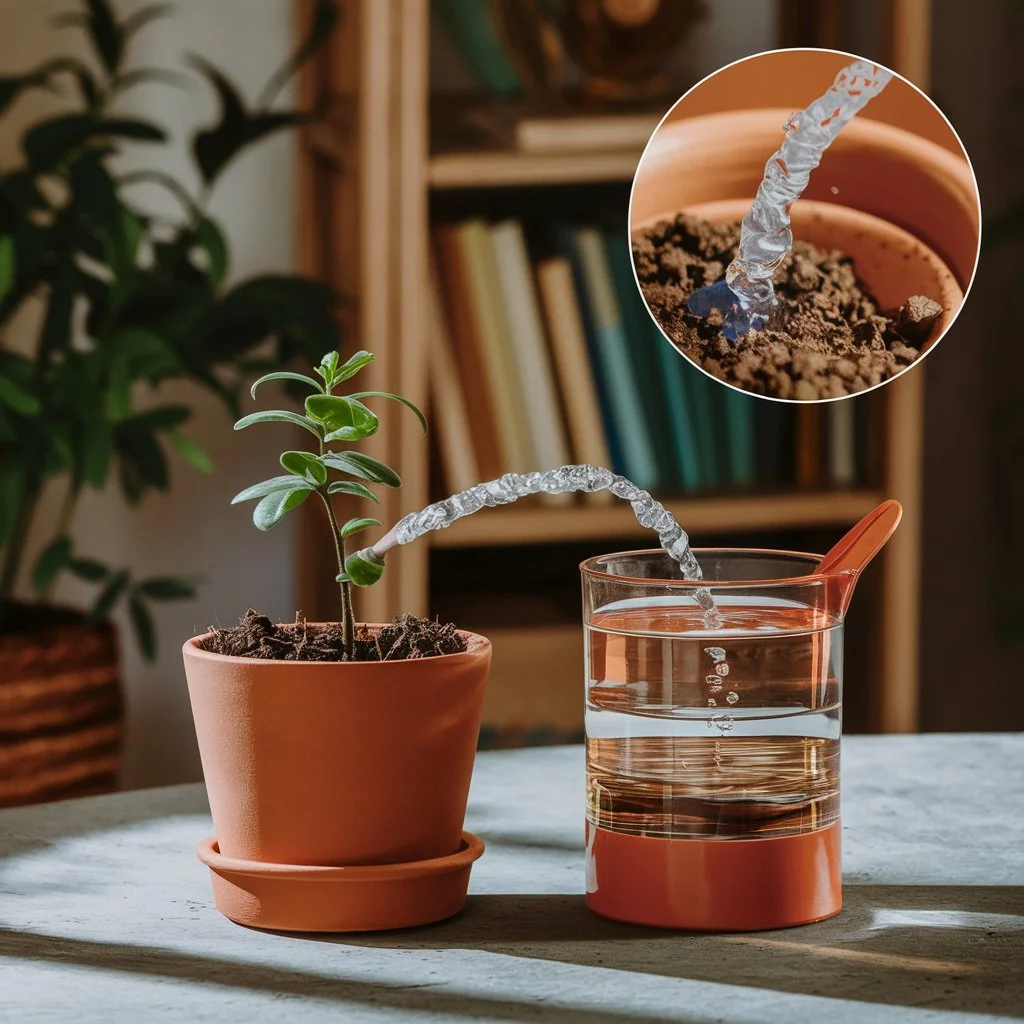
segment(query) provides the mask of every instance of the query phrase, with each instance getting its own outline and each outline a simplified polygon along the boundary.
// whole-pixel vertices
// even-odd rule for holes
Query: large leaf
[[[4,375],[0,375],[0,402],[25,416],[36,416],[40,412],[41,406],[39,399],[34,395],[30,393],[13,380]]]
[[[357,400],[368,397],[379,397],[386,398],[401,403],[409,409],[416,415],[425,434],[427,430],[427,422],[425,416],[415,404],[408,400],[398,395],[392,393],[375,391],[368,391],[364,392],[359,392],[349,395],[349,398]]]
[[[129,575],[127,571],[121,570],[111,576],[99,594],[89,614],[90,619],[94,621],[102,621],[108,617],[115,604],[124,592],[129,582]]]
[[[213,472],[215,467],[212,460],[205,450],[189,437],[176,429],[172,428],[164,432],[167,438],[183,458],[199,471],[208,474]]]
[[[45,63],[33,71],[22,75],[12,76],[0,76],[0,115],[26,88],[41,87],[49,87],[54,76],[62,71],[87,72],[83,64],[70,58],[58,58]]]
[[[112,74],[116,72],[120,64],[123,54],[124,41],[122,33],[106,0],[86,0],[88,11],[86,26],[92,42],[106,70]]]
[[[203,217],[200,221],[196,230],[196,237],[207,257],[207,263],[206,272],[212,288],[216,289],[222,282],[227,272],[229,256],[227,243],[222,232],[216,223],[208,217]]]
[[[60,162],[69,151],[91,139],[113,137],[139,141],[166,142],[166,133],[156,125],[135,119],[120,118],[101,121],[88,112],[62,115],[43,122],[30,129],[23,138],[23,148],[28,163],[35,169],[47,169]]]
[[[245,429],[250,426],[256,424],[274,422],[283,422],[302,427],[319,438],[322,436],[319,425],[299,414],[286,410],[267,410],[247,415],[238,420],[234,425],[235,430]]]
[[[371,482],[381,483],[391,487],[401,487],[401,479],[395,471],[380,461],[363,453],[347,451],[327,453],[323,458],[324,464],[331,468]]]
[[[137,594],[132,594],[129,600],[129,614],[140,650],[146,660],[152,661],[156,655],[156,633],[154,621],[146,605]]]
[[[95,419],[84,422],[80,440],[80,476],[83,481],[101,490],[105,484],[113,451],[114,435],[110,426],[105,420]]]
[[[279,523],[286,513],[302,504],[314,490],[311,486],[306,485],[301,488],[289,491],[276,491],[263,498],[255,507],[253,513],[253,521],[258,529],[265,532],[271,529]]]
[[[327,470],[318,457],[312,453],[300,451],[287,451],[280,456],[280,463],[282,467],[295,476],[305,480],[314,486],[321,486],[327,482]]]
[[[0,239],[0,302],[8,293],[14,284],[16,276],[16,258],[14,237],[6,233]]]
[[[109,570],[104,564],[90,558],[72,558],[67,565],[68,570],[76,576],[88,582],[98,582],[103,579],[109,574]]]
[[[364,405],[358,401],[348,397],[329,395],[310,395],[305,402],[306,413],[309,417],[323,424],[325,431],[324,441],[356,441],[375,434],[380,426],[380,421],[376,415]]]
[[[60,536],[48,545],[40,555],[34,567],[32,575],[32,587],[38,594],[47,591],[60,571],[65,567],[71,555],[72,543],[68,536]]]
[[[290,473],[254,484],[235,495],[231,502],[232,505],[246,501],[264,497],[272,493],[284,490],[306,489],[309,484]]]

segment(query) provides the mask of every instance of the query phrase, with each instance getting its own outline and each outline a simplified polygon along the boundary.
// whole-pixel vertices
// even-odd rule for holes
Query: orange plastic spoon
[[[833,603],[838,614],[843,615],[847,609],[856,583],[860,574],[884,546],[900,522],[902,515],[902,507],[899,502],[890,499],[882,503],[867,514],[844,535],[819,562],[815,573],[834,577],[837,588]]]

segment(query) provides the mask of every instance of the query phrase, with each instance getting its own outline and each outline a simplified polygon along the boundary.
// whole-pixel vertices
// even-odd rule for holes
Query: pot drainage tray
[[[465,903],[472,864],[483,854],[484,842],[473,833],[463,832],[458,851],[450,855],[433,859],[389,865],[345,866],[310,866],[275,864],[230,858],[221,854],[215,838],[207,839],[198,846],[198,858],[210,868],[216,908],[229,919],[245,926],[287,931],[333,932],[371,931],[410,927],[441,921],[459,912]]]

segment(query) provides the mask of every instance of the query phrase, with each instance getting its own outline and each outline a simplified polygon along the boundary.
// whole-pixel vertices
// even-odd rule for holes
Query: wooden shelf
[[[732,495],[669,500],[664,503],[691,536],[699,539],[701,533],[740,532],[746,530],[805,528],[851,525],[884,498],[873,489],[779,494]],[[463,519],[447,529],[428,535],[432,546],[445,548],[519,545],[613,538],[652,536],[649,531],[638,525],[629,507],[624,502],[615,505],[558,507],[539,506],[490,510]]]
[[[477,188],[534,185],[573,184],[582,182],[631,181],[641,154],[637,150],[544,154],[526,154],[513,151],[484,150],[443,153],[432,156],[428,166],[428,182],[435,189]]]

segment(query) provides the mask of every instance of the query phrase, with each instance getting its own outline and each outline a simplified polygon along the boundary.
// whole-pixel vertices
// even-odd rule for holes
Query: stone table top
[[[203,789],[197,785],[157,789],[0,812],[0,1022],[76,1021],[301,1022],[526,1021],[556,1024],[636,1024],[640,1022],[972,1022],[1024,1018],[1024,734],[847,737],[843,754],[844,911],[832,920],[792,930],[723,936],[671,933],[612,923],[588,913],[583,903],[583,749],[539,748],[481,754],[477,763],[466,826],[484,837],[489,847],[474,869],[466,911],[447,923],[395,933],[345,936],[280,935],[237,927],[213,910],[208,871],[195,859],[194,846],[212,831]]]

